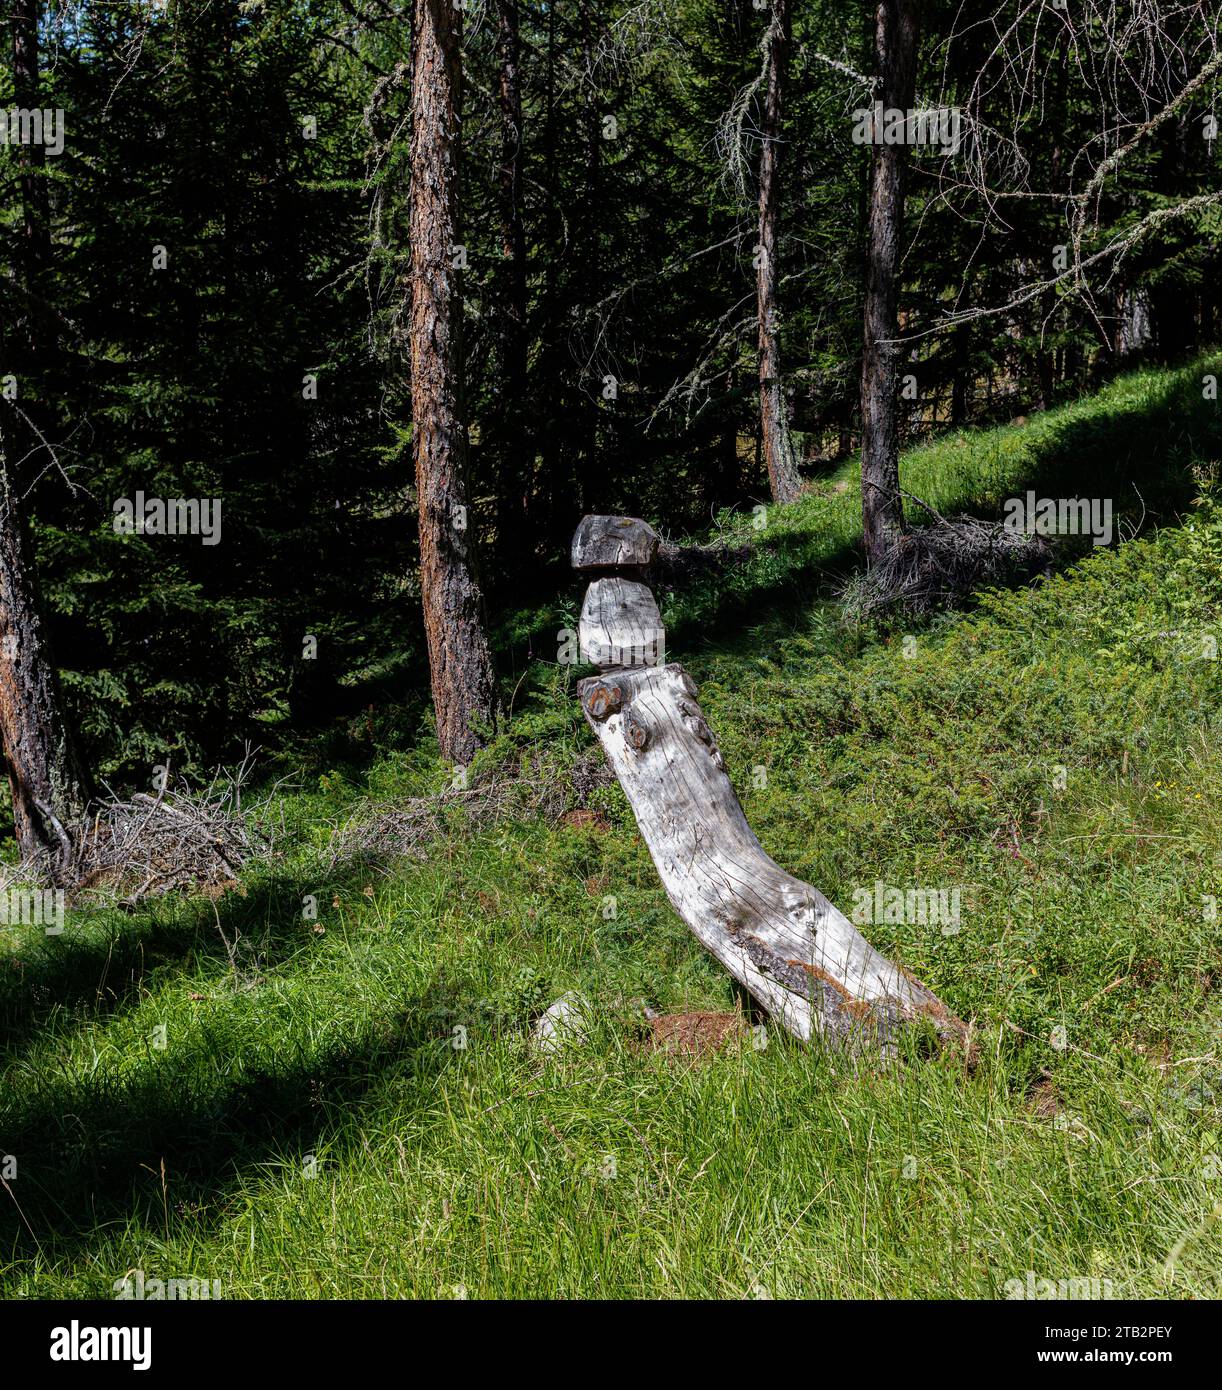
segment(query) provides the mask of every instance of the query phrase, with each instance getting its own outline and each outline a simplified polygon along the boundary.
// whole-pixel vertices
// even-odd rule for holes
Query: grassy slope
[[[861,1075],[779,1036],[695,1067],[670,1063],[633,1045],[632,1000],[667,1009],[732,1006],[728,982],[672,915],[617,788],[595,793],[610,829],[511,819],[474,833],[456,823],[424,860],[336,878],[321,868],[326,825],[362,793],[402,797],[440,784],[427,748],[375,760],[359,788],[336,776],[288,799],[289,851],[215,906],[198,900],[71,925],[63,937],[0,928],[0,1152],[17,1155],[17,1175],[0,1194],[0,1268],[8,1295],[108,1294],[122,1273],[221,1280],[224,1296],[744,1296],[995,1296],[1011,1276],[1110,1278],[1117,1296],[1162,1294],[1162,1260],[1187,1235],[1169,1291],[1216,1296],[1219,1243],[1205,1217],[1219,1197],[1218,934],[1202,898],[1222,894],[1220,662],[1198,658],[1222,625],[1222,522],[1216,509],[1184,507],[1192,521],[1084,560],[1038,589],[988,596],[976,612],[909,633],[843,630],[821,586],[845,568],[857,498],[833,487],[771,518],[757,556],[728,579],[671,599],[671,654],[692,668],[747,813],[769,852],[848,910],[856,885],[961,886],[963,930],[879,924],[868,933],[976,1022],[983,1061],[971,1078],[947,1057]],[[1194,490],[1189,471],[1222,455],[1212,404],[1201,407],[1198,371],[1130,376],[1095,398],[1014,429],[948,439],[908,457],[906,484],[941,510],[996,502],[1026,485],[1121,498],[1135,479],[1163,523]],[[576,714],[571,670],[542,667],[495,759],[533,751],[558,775],[589,742]],[[523,1046],[522,1029],[539,1006],[571,987],[596,1001],[590,1042],[542,1065]],[[300,918],[303,894],[319,894],[322,932]],[[217,927],[238,944],[236,981]]]

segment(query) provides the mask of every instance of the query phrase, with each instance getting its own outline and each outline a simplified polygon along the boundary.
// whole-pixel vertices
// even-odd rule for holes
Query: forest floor
[[[529,666],[507,731],[470,771],[467,795],[452,794],[425,730],[417,746],[306,774],[276,793],[277,852],[221,897],[166,899],[127,913],[72,914],[60,937],[33,927],[0,927],[0,1165],[0,1288],[7,1297],[112,1296],[122,1278],[218,1280],[221,1297],[1001,1297],[1012,1279],[1094,1279],[1112,1297],[1218,1297],[1222,1183],[1218,898],[1222,896],[1222,659],[1222,507],[1216,506],[1222,425],[1202,390],[1203,362],[1178,372],[1141,371],[1024,425],[948,436],[905,457],[905,486],[937,509],[995,516],[1007,495],[1114,497],[1123,544],[1059,546],[1054,577],[917,625],[846,625],[834,591],[856,563],[858,488],[850,466],[755,530],[750,516],[726,519],[722,536],[756,546],[749,561],[667,596],[668,655],[691,671],[751,824],[772,857],[848,911],[863,886],[959,888],[960,927],[880,922],[863,930],[975,1026],[977,1069],[948,1054],[870,1068],[717,1018],[648,1024],[641,1003],[662,1015],[734,1013],[732,984],[671,911],[619,789],[607,779],[574,700],[575,667]],[[528,1046],[531,1020],[570,989],[588,1000],[588,1029],[551,1056]],[[506,624],[507,642],[573,625],[580,584],[556,611]]]

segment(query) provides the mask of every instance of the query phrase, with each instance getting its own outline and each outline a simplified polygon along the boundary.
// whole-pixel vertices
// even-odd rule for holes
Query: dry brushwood
[[[1044,536],[1022,534],[1001,523],[990,523],[964,515],[948,519],[937,515],[930,525],[905,532],[881,561],[848,583],[842,597],[847,616],[860,620],[891,610],[917,616],[955,605],[984,585],[1023,582],[1047,571],[1052,551]]]
[[[212,892],[233,885],[245,864],[270,854],[275,835],[265,813],[271,798],[243,807],[242,795],[253,761],[249,751],[235,770],[217,769],[207,786],[193,787],[181,777],[155,794],[135,793],[125,798],[111,792],[90,806],[87,822],[71,828],[64,859],[42,864],[26,862],[13,872],[23,880],[57,881],[65,885],[71,902],[86,894],[126,908],[176,890]]]
[[[572,764],[567,781],[539,760],[531,760],[522,772],[498,770],[467,787],[450,786],[435,794],[394,802],[365,801],[330,834],[330,869],[352,862],[376,863],[396,858],[425,858],[427,847],[451,829],[455,813],[460,813],[467,830],[477,830],[508,819],[539,818],[555,823],[568,811],[584,808],[592,791],[611,784],[611,773],[595,749],[584,752]]]

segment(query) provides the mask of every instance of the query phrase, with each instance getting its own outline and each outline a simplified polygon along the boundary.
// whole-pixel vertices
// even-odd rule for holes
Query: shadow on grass
[[[214,1231],[226,1217],[237,1174],[281,1162],[303,1181],[302,1158],[315,1150],[357,1144],[361,1109],[375,1090],[394,1081],[424,1099],[456,1057],[451,1035],[453,1020],[478,1015],[479,1002],[438,975],[402,1006],[361,1031],[299,1056],[243,1062],[237,1029],[229,1040],[201,1037],[202,1046],[164,1053],[134,1080],[115,1075],[73,1079],[52,1072],[20,1092],[10,1091],[0,1112],[0,1147],[18,1155],[19,1179],[0,1192],[0,1243],[15,1271],[38,1253],[55,1264],[133,1223],[155,1239],[158,1233]]]
[[[228,893],[214,905],[200,897],[154,899],[130,915],[118,910],[68,910],[62,935],[32,937],[27,948],[0,961],[0,1065],[12,1063],[25,1046],[48,1033],[106,1019],[132,1003],[170,968],[178,971],[229,958],[229,950],[255,944],[264,963],[277,965],[302,945],[301,908],[304,895],[317,890],[317,877],[280,876],[254,878],[243,893]],[[328,890],[343,891],[349,879],[332,876],[328,880]]]

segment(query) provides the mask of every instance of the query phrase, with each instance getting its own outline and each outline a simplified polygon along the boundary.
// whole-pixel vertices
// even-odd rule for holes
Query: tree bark
[[[905,525],[899,479],[896,374],[898,277],[902,239],[907,151],[904,143],[877,143],[882,132],[875,131],[869,211],[863,354],[861,383],[863,528],[867,563],[878,564],[895,544]],[[879,76],[877,95],[886,111],[913,107],[919,23],[917,0],[877,0],[875,36]]]
[[[586,250],[580,261],[588,276],[581,292],[584,304],[597,305],[603,300],[602,236],[604,217],[602,203],[601,98],[597,75],[595,26],[601,17],[598,13],[598,0],[582,0],[582,61],[585,71],[583,106],[586,170],[584,199],[585,216],[582,239]],[[590,481],[598,477],[604,464],[600,458],[601,376],[596,374],[594,381],[585,381],[579,397],[581,416],[579,424],[580,457],[572,479],[572,494],[580,510],[584,510]],[[591,351],[585,371],[597,366],[597,353]]]
[[[0,728],[11,793],[15,832],[23,860],[30,862],[46,854],[53,879],[62,882],[72,854],[73,840],[84,820],[88,791],[63,714],[56,672],[45,637],[29,540],[21,512],[15,467],[7,446],[10,410],[5,409],[4,428],[0,428]]]
[[[63,881],[85,811],[89,792],[63,712],[56,671],[46,640],[28,530],[23,512],[23,481],[32,470],[20,466],[22,456],[40,457],[43,446],[32,415],[36,408],[27,398],[20,415],[11,402],[0,403],[0,621],[0,734],[10,785],[15,831],[23,861],[45,858],[53,880]],[[7,345],[20,345],[26,363],[25,386],[38,379],[52,340],[45,294],[45,279],[50,259],[50,223],[45,181],[45,149],[34,143],[18,146],[23,237],[20,264],[25,310]],[[15,0],[11,10],[13,92],[16,107],[31,110],[40,107],[38,0]]]
[[[522,216],[521,168],[523,128],[519,67],[520,54],[518,0],[497,0],[498,99],[501,121],[501,148],[497,179],[502,259],[499,390],[501,394],[497,415],[499,492],[498,539],[502,553],[515,557],[525,550],[525,531],[530,508],[532,447],[527,444],[523,410],[527,381],[527,299],[526,246]]]
[[[413,443],[419,521],[421,590],[438,736],[443,756],[467,763],[483,741],[475,723],[490,724],[494,717],[494,679],[467,506],[466,475],[466,431],[461,408],[461,300],[455,253],[461,106],[461,14],[451,0],[415,0],[411,159],[411,380],[414,424]]]
[[[778,248],[780,197],[779,157],[782,134],[784,86],[791,28],[788,0],[773,0],[771,21],[766,36],[766,89],[759,176],[759,241],[757,255],[757,305],[759,345],[760,410],[763,450],[773,501],[788,503],[799,497],[800,483],[788,425],[783,391],[778,336]]]

